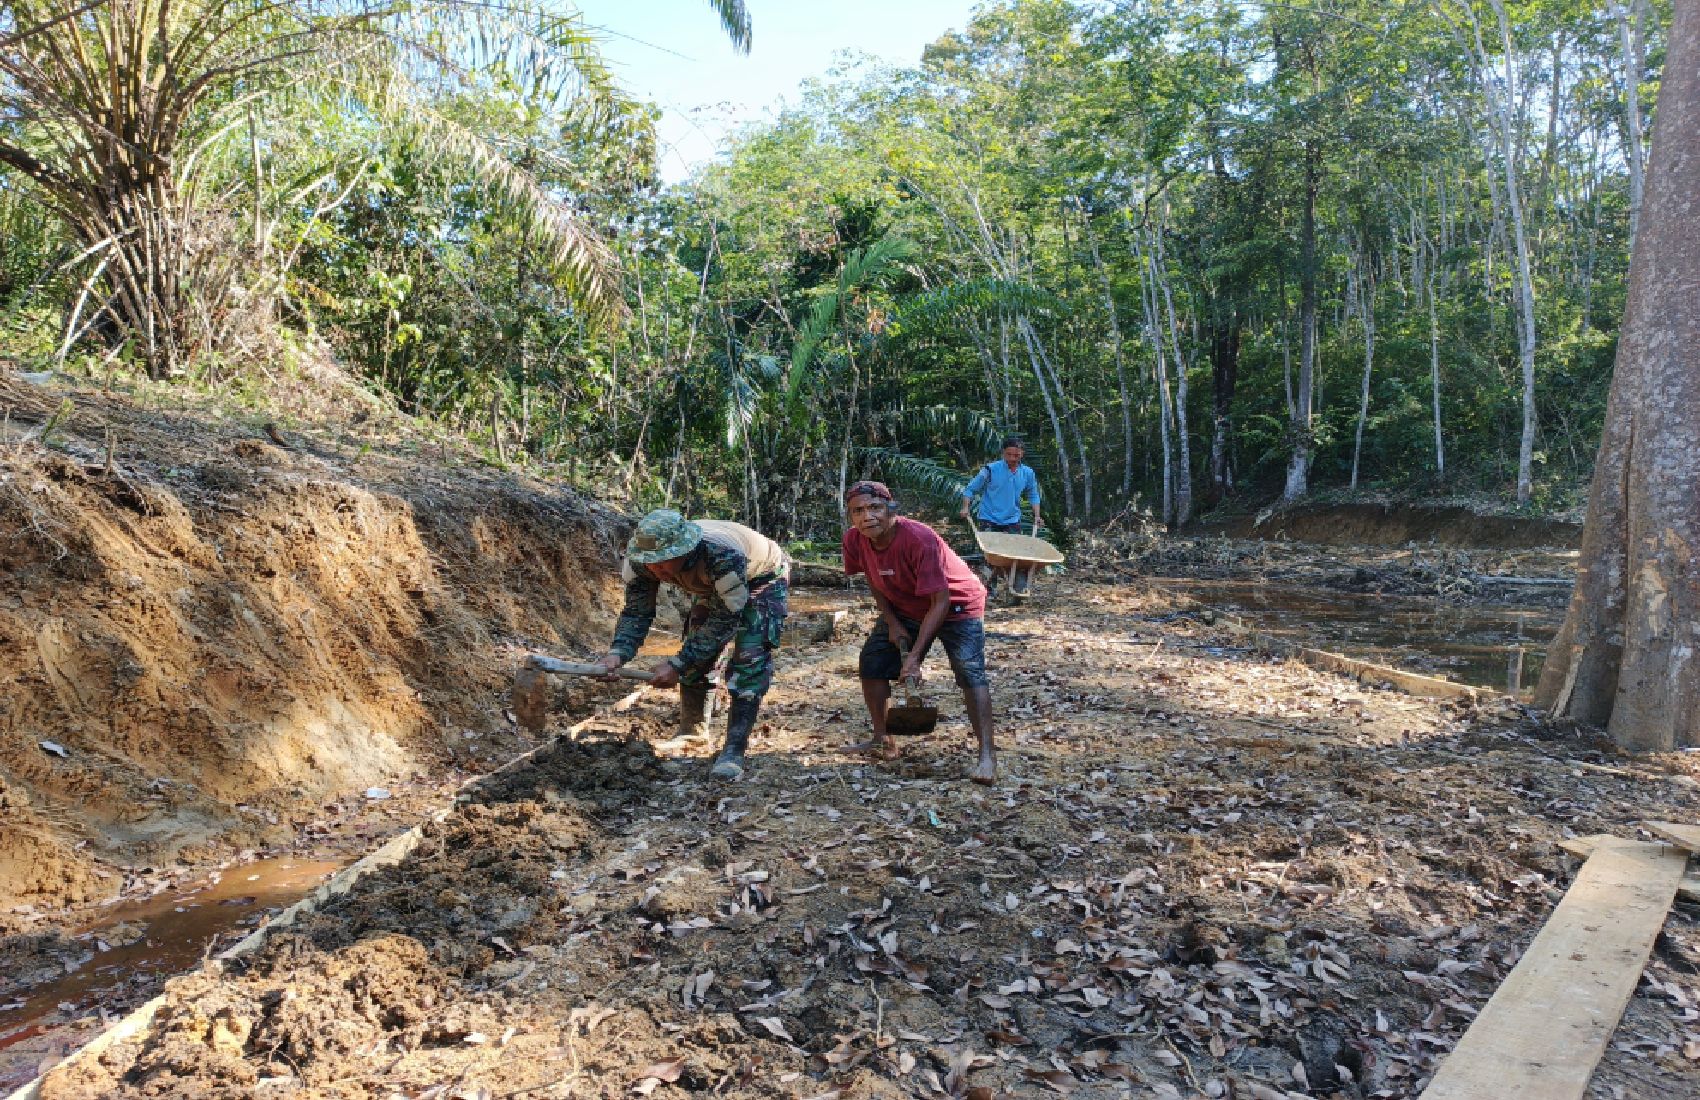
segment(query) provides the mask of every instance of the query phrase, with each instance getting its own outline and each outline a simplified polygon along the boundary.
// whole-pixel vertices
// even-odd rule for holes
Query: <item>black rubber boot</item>
[[[735,781],[742,778],[744,771],[743,759],[759,710],[760,698],[734,695],[729,709],[727,730],[725,742],[711,770],[711,775],[720,779]]]

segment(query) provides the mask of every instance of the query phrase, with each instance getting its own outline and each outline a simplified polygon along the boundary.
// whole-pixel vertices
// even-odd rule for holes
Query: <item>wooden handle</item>
[[[525,659],[525,666],[545,672],[564,675],[598,677],[609,674],[608,670],[596,664],[569,662],[542,655],[532,654]],[[630,680],[650,681],[653,673],[644,669],[624,666],[611,671],[613,676]]]

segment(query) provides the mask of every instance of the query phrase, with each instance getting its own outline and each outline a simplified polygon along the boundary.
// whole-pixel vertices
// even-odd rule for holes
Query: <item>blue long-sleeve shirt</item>
[[[1015,524],[1021,521],[1020,501],[1024,495],[1030,505],[1037,509],[1041,502],[1041,494],[1035,472],[1023,463],[1012,472],[1005,461],[995,461],[984,466],[969,482],[963,491],[964,501],[971,501],[977,494],[981,498],[978,513],[981,522],[989,524]]]

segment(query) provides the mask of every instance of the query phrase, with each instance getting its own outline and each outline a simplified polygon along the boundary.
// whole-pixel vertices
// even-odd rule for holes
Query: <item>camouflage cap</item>
[[[686,520],[678,511],[662,509],[650,512],[640,520],[627,548],[628,559],[634,563],[649,564],[682,556],[697,546],[704,535],[699,524]]]

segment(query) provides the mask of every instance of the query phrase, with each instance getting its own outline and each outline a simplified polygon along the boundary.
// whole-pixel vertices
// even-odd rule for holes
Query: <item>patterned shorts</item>
[[[778,647],[787,613],[788,584],[783,576],[769,583],[752,597],[741,612],[738,629],[731,640],[732,653],[723,682],[732,695],[761,698],[769,688],[773,673],[774,650]],[[680,684],[690,686],[707,684],[720,655],[718,651],[712,658],[700,665],[685,669],[680,676]],[[708,616],[709,604],[706,598],[698,598],[693,604],[686,630],[686,634]]]

